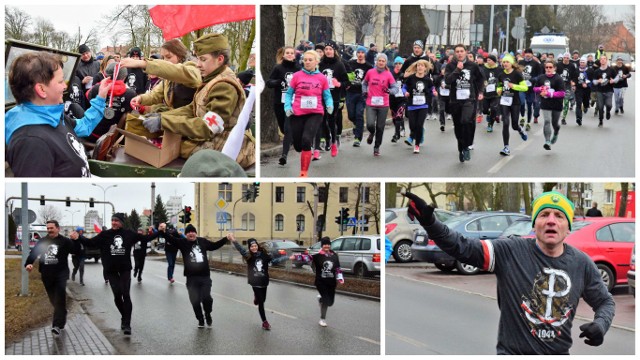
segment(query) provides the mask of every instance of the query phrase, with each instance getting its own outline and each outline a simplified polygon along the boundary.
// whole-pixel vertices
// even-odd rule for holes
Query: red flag
[[[99,223],[97,218],[96,220],[94,217],[94,225],[93,223],[94,230],[96,233],[100,233],[102,230],[102,228]]]
[[[255,5],[155,5],[148,10],[154,24],[162,30],[164,39],[168,40],[179,37],[192,31],[218,24],[248,20],[255,18]]]

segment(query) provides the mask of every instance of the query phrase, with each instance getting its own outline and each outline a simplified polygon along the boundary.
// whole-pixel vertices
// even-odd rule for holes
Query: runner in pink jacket
[[[383,53],[379,53],[376,59],[376,67],[368,71],[365,76],[362,83],[362,90],[366,100],[366,123],[369,134],[367,141],[368,144],[372,144],[375,136],[374,152],[374,156],[380,156],[379,148],[382,142],[384,129],[387,115],[389,110],[389,92],[394,94],[399,91],[394,78],[387,66],[387,56]]]

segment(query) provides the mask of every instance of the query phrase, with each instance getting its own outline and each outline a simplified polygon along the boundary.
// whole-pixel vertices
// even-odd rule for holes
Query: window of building
[[[363,203],[367,204],[371,203],[370,200],[370,187],[363,187]]]
[[[348,203],[348,198],[349,188],[347,187],[340,187],[339,190],[339,202],[342,203]]]
[[[306,188],[304,187],[297,187],[296,196],[296,202],[299,203],[305,203],[306,199]]]
[[[218,198],[222,198],[226,201],[228,202],[232,201],[232,184],[228,183],[221,183],[218,185],[219,193]]]
[[[609,189],[606,189],[605,192],[605,203],[614,203],[615,198],[615,194],[613,190]]]
[[[275,222],[274,231],[284,231],[284,216],[281,214],[277,214],[275,217]]]
[[[275,190],[275,202],[279,203],[283,203],[284,201],[284,186],[277,186]]]
[[[298,232],[304,232],[305,230],[305,216],[301,214],[298,214],[296,218],[296,227]]]
[[[321,203],[324,203],[326,200],[328,195],[327,192],[327,188],[325,187],[319,187],[318,189],[319,195],[319,199],[317,200]]]
[[[242,229],[246,231],[255,231],[255,218],[254,214],[250,213],[246,213],[242,215]]]

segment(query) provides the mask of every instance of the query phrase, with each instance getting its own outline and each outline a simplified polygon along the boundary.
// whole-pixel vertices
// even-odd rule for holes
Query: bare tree
[[[351,30],[356,34],[356,43],[364,43],[365,35],[365,27],[372,27],[371,30],[378,28],[378,22],[379,10],[377,5],[347,5],[343,7],[342,16],[344,21],[343,28]]]
[[[264,78],[267,78],[277,64],[275,58],[277,51],[285,42],[282,6],[278,5],[260,5],[261,21],[261,34],[263,34],[263,39],[268,33],[268,41],[264,40],[260,42],[260,68]],[[260,114],[260,124],[261,144],[274,143],[280,142],[278,127],[273,106],[273,91],[266,90],[261,93]]]
[[[52,205],[45,205],[38,210],[38,218],[39,222],[43,224],[47,222],[45,221],[51,220],[55,220],[60,221],[62,218],[62,212],[56,207]]]
[[[13,39],[25,41],[29,41],[29,35],[27,30],[31,22],[31,17],[25,12],[17,8],[9,6],[5,6],[5,39]]]
[[[430,31],[422,12],[420,5],[401,5],[400,8],[401,26],[400,35],[399,52],[402,54],[412,54],[412,44],[417,39],[424,41],[429,35]]]
[[[605,42],[610,35],[609,28],[606,24],[606,18],[603,13],[603,5],[582,5],[578,6],[562,5],[557,8],[557,23],[562,25],[562,29],[569,38],[571,48],[577,49],[582,53],[589,52],[595,50],[596,46]]]
[[[52,22],[46,19],[38,18],[36,21],[36,23],[32,38],[34,43],[44,46],[50,46],[51,37],[55,30],[54,26]]]

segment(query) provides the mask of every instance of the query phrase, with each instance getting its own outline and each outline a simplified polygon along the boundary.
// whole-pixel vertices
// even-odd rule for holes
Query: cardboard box
[[[125,153],[158,168],[162,167],[174,160],[180,155],[181,135],[176,134],[168,131],[164,132],[162,144],[162,148],[159,148],[150,143],[148,139],[125,130],[119,129],[117,130],[125,136]]]

